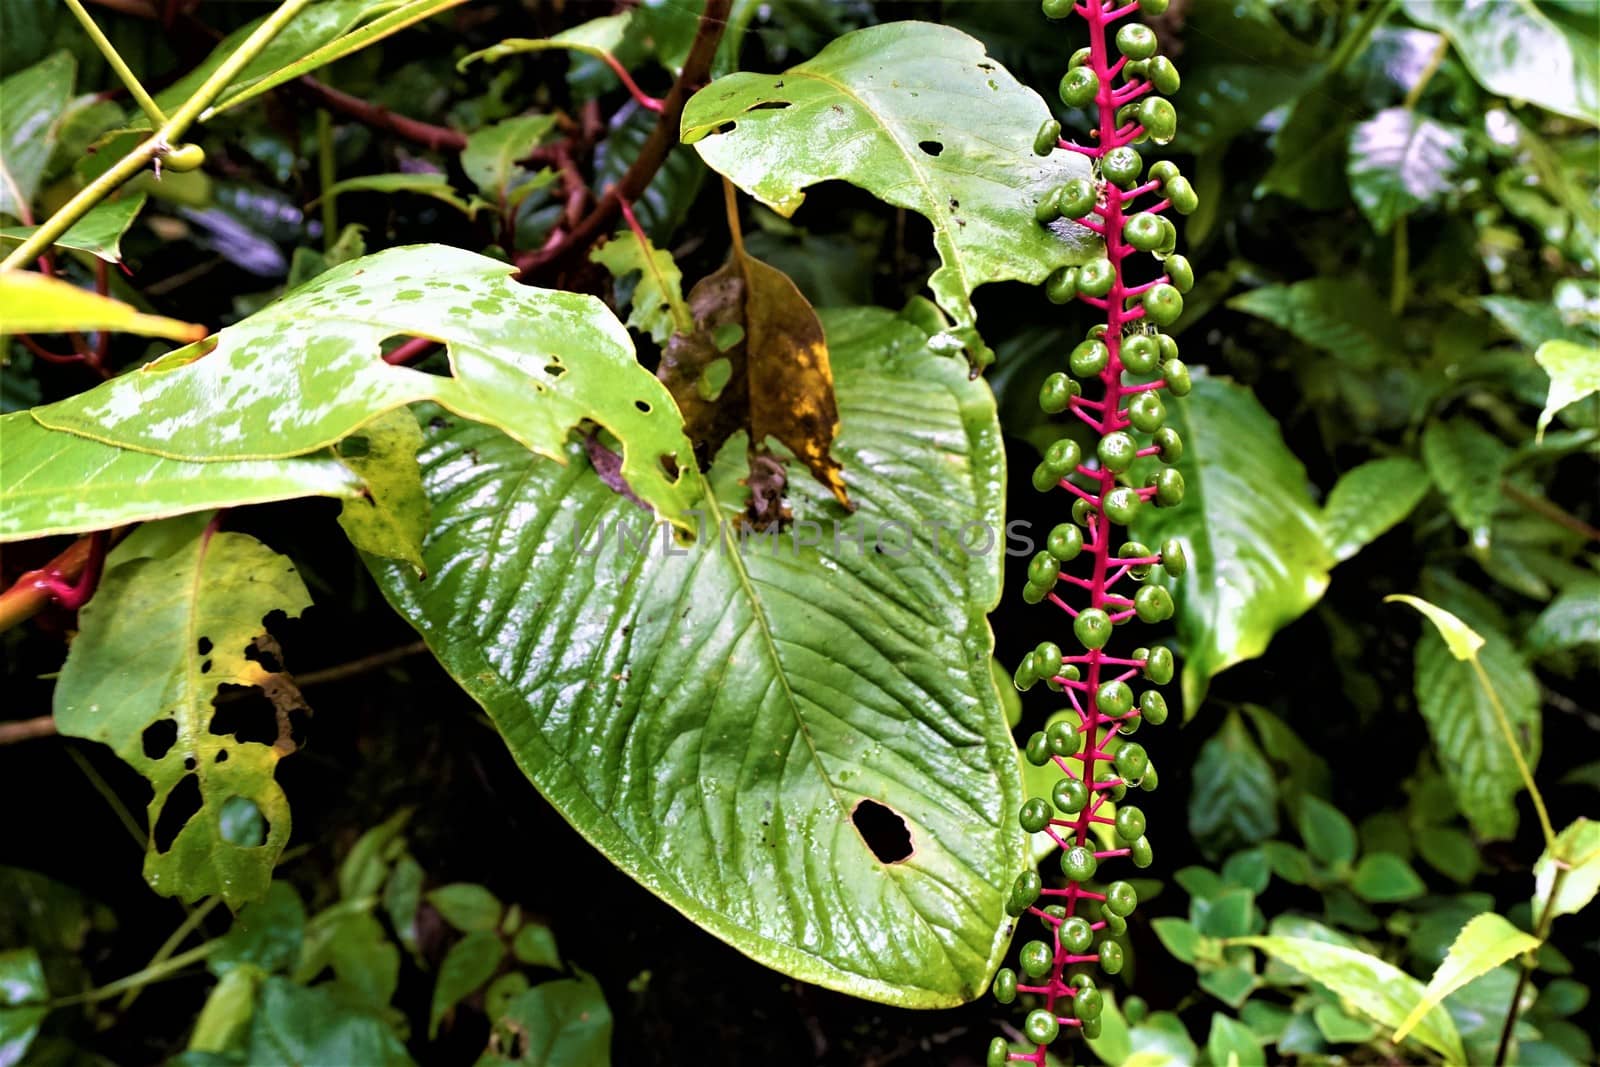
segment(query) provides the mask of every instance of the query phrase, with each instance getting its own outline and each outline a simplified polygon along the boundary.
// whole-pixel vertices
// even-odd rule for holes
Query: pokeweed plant
[[[1066,1032],[1099,1037],[1104,1000],[1093,973],[1119,974],[1125,962],[1120,937],[1139,899],[1132,883],[1101,876],[1101,864],[1125,860],[1142,869],[1153,861],[1145,814],[1123,800],[1131,787],[1153,791],[1159,778],[1144,745],[1127,738],[1143,724],[1160,725],[1169,712],[1158,686],[1171,682],[1175,666],[1169,649],[1155,645],[1113,655],[1111,643],[1117,627],[1134,620],[1160,624],[1175,613],[1169,589],[1148,581],[1158,566],[1175,580],[1187,569],[1184,547],[1174,538],[1155,550],[1125,535],[1143,507],[1174,507],[1183,501],[1182,440],[1167,422],[1161,392],[1183,398],[1192,384],[1173,337],[1160,331],[1178,318],[1194,279],[1167,210],[1188,214],[1199,204],[1191,185],[1169,161],[1146,166],[1136,144],[1169,142],[1176,132],[1176,113],[1167,96],[1179,90],[1179,75],[1148,26],[1126,20],[1136,13],[1161,15],[1168,0],[1045,2],[1044,14],[1055,21],[1076,14],[1087,24],[1089,44],[1074,52],[1058,89],[1065,106],[1090,111],[1089,145],[1063,138],[1054,118],[1037,131],[1036,153],[1074,152],[1093,160],[1092,176],[1071,179],[1045,195],[1034,214],[1040,226],[1068,217],[1103,237],[1104,256],[1054,271],[1043,284],[1050,300],[1061,305],[1077,299],[1105,314],[1068,356],[1068,371],[1052,372],[1040,388],[1039,405],[1048,414],[1071,412],[1098,437],[1091,451],[1067,435],[1049,447],[1031,476],[1035,490],[1071,494],[1071,521],[1059,524],[1029,564],[1023,598],[1029,605],[1047,601],[1071,617],[1076,653],[1045,640],[1023,658],[1013,681],[1024,692],[1039,683],[1066,695],[1072,710],[1029,738],[1023,753],[1030,764],[1060,771],[1048,797],[1028,798],[1016,816],[1024,832],[1047,834],[1058,847],[1064,884],[1047,888],[1036,870],[1019,874],[1007,899],[1007,914],[1039,919],[1046,936],[1028,940],[1019,951],[1020,973],[1003,967],[992,985],[997,1000],[1010,1004],[1020,995],[1037,1002],[1022,1027],[1032,1051],[1012,1051],[1004,1037],[991,1041],[989,1067],[1020,1060],[1044,1065],[1049,1046]],[[1153,683],[1136,695],[1132,682]],[[1130,596],[1123,580],[1141,584]],[[1063,571],[1077,563],[1087,575]]]

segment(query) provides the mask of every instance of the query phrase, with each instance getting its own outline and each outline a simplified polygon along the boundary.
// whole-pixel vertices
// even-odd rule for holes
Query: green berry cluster
[[[1147,164],[1136,146],[1172,140],[1177,114],[1167,97],[1179,88],[1180,76],[1148,25],[1109,25],[1135,13],[1160,15],[1169,0],[1043,0],[1044,13],[1054,20],[1077,14],[1089,25],[1090,43],[1072,55],[1058,91],[1066,107],[1089,109],[1095,130],[1092,147],[1064,141],[1053,118],[1037,132],[1037,152],[1072,151],[1093,159],[1093,176],[1071,179],[1041,197],[1034,214],[1040,225],[1070,218],[1104,238],[1104,256],[1053,272],[1043,285],[1051,302],[1082,302],[1104,314],[1042,385],[1038,402],[1048,415],[1071,413],[1094,431],[1093,447],[1067,435],[1051,445],[1031,475],[1035,490],[1071,494],[1070,521],[1056,525],[1029,564],[1022,598],[1030,605],[1048,601],[1072,619],[1071,648],[1044,640],[1025,656],[1013,679],[1021,691],[1041,684],[1064,697],[1071,707],[1026,741],[1023,755],[1034,766],[1060,769],[1049,796],[1027,799],[1017,817],[1027,834],[1048,833],[1059,846],[1061,884],[1051,886],[1033,869],[1018,877],[1005,903],[1008,915],[1037,917],[1045,934],[1022,944],[1015,969],[1001,968],[992,989],[1001,1004],[1024,998],[1029,1010],[1022,1029],[1033,1050],[1014,1053],[1000,1037],[989,1048],[989,1067],[1019,1060],[1043,1065],[1049,1044],[1074,1029],[1089,1038],[1099,1034],[1104,1001],[1095,976],[1120,973],[1125,959],[1120,937],[1139,900],[1133,886],[1102,870],[1124,860],[1141,869],[1153,862],[1145,814],[1127,795],[1157,788],[1159,776],[1144,746],[1130,738],[1143,724],[1160,725],[1169,713],[1159,689],[1175,676],[1172,651],[1155,644],[1116,654],[1109,650],[1119,627],[1130,622],[1161,623],[1176,612],[1169,585],[1188,569],[1184,544],[1173,538],[1154,548],[1129,538],[1127,531],[1146,507],[1177,507],[1184,498],[1181,436],[1168,423],[1167,397],[1186,397],[1193,383],[1168,328],[1179,318],[1195,277],[1168,213],[1188,214],[1199,205],[1193,187],[1170,161]]]

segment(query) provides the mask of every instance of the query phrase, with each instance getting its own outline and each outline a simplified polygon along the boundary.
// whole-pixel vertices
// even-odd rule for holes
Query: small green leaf
[[[465,933],[491,931],[498,927],[503,911],[501,902],[484,886],[471,883],[456,883],[433,890],[426,894],[426,899],[452,927]]]
[[[1218,732],[1203,744],[1195,761],[1188,817],[1190,833],[1206,856],[1219,857],[1236,846],[1260,843],[1275,834],[1278,828],[1277,789],[1272,770],[1236,711],[1230,713]]]
[[[1542,441],[1545,430],[1556,413],[1600,390],[1600,348],[1592,344],[1582,345],[1563,340],[1553,340],[1542,343],[1534,353],[1535,359],[1550,377],[1550,387],[1547,401],[1537,423],[1536,439]]]
[[[71,98],[76,72],[76,62],[70,53],[62,50],[0,81],[0,213],[20,218],[27,217],[57,141],[58,121],[66,111]]]
[[[1356,370],[1375,370],[1394,364],[1403,350],[1399,324],[1371,286],[1348,278],[1319,277],[1287,285],[1263,286],[1228,300],[1228,306],[1271,322],[1307,344],[1323,350]]]
[[[398,984],[400,961],[399,950],[370,909],[370,902],[362,903],[359,910],[352,910],[358,902],[347,902],[322,912],[311,923],[303,952],[291,977],[300,982],[308,982],[329,968],[345,993],[376,1014],[386,1010]]]
[[[49,993],[40,957],[33,947],[0,951],[0,1064],[20,1064],[49,1010],[47,1003]]]
[[[419,576],[426,576],[421,551],[430,512],[416,455],[424,439],[412,411],[402,408],[382,414],[334,447],[341,461],[364,481],[368,493],[344,502],[338,521],[356,549],[379,556],[405,561],[414,567]]]
[[[1356,554],[1360,549],[1406,518],[1426,493],[1431,484],[1426,471],[1413,460],[1402,456],[1368,461],[1342,474],[1330,492],[1323,508],[1323,526],[1326,543],[1335,560],[1341,562]]]
[[[1192,901],[1191,910],[1196,928],[1201,935],[1213,938],[1226,938],[1242,936],[1251,932],[1251,928],[1257,917],[1254,893],[1242,888],[1230,887],[1207,897],[1197,897]]]
[[[266,637],[264,618],[277,610],[295,618],[312,602],[290,561],[245,534],[197,532],[187,520],[168,520],[183,539],[170,554],[134,558],[135,546],[153,541],[129,539],[111,553],[98,592],[79,614],[80,628],[55,688],[54,718],[62,734],[102,741],[150,781],[156,792],[148,808],[151,837],[145,860],[145,877],[158,892],[191,901],[206,895],[220,895],[233,907],[267,893],[273,868],[291,832],[288,802],[273,776],[279,760],[295,748],[288,731],[288,713],[303,706],[291,681],[248,657]],[[247,687],[271,698],[279,711],[277,742],[239,741],[234,733],[217,729],[219,711],[213,705],[224,685]],[[253,802],[268,825],[266,840],[255,847],[232,844],[221,834],[220,808],[233,796]]]
[[[1333,1044],[1350,1043],[1364,1043],[1375,1037],[1380,1028],[1369,1019],[1347,1015],[1337,1004],[1323,1003],[1315,1006],[1312,1011],[1312,1016],[1318,1030],[1326,1040]]]
[[[1422,998],[1399,1025],[1391,1040],[1402,1041],[1422,1019],[1454,991],[1516,956],[1539,948],[1539,940],[1519,930],[1504,918],[1492,913],[1485,913],[1472,918],[1462,929],[1429,982]]]
[[[1350,886],[1361,897],[1371,902],[1391,903],[1414,899],[1426,893],[1426,886],[1408,862],[1389,852],[1375,852],[1363,856],[1350,876]]]
[[[1500,498],[1500,482],[1511,457],[1511,449],[1497,438],[1465,418],[1456,418],[1446,422],[1431,421],[1422,434],[1422,455],[1427,468],[1459,525],[1470,534],[1475,547],[1487,548],[1490,541],[1490,526]]]
[[[306,988],[275,975],[262,981],[251,1020],[244,1062],[251,1064],[334,1064],[367,1067],[410,1067],[413,1063],[404,1046],[384,1020],[338,998],[331,984]]]
[[[497,1034],[508,1033],[510,1040],[495,1040],[477,1063],[479,1067],[610,1067],[612,1017],[599,985],[590,977],[581,974],[575,978],[542,983],[520,994],[506,1008],[503,1015],[494,1021]],[[527,1053],[519,1056],[511,1050],[526,1047]]]
[[[1600,823],[1580,816],[1558,834],[1554,849],[1547,848],[1534,867],[1536,886],[1532,906],[1534,916],[1542,916],[1548,908],[1552,916],[1576,913],[1586,907],[1600,889]],[[1565,872],[1558,891],[1556,887],[1556,876],[1563,868]]]
[[[691,334],[695,329],[694,317],[683,296],[681,271],[669,251],[656,248],[647,241],[643,242],[630,230],[623,230],[591,252],[590,259],[605,266],[618,281],[638,272],[639,280],[632,292],[628,325],[649,334],[658,344],[665,344],[673,334]]]
[[[1457,828],[1430,826],[1416,837],[1416,850],[1428,864],[1462,886],[1469,884],[1482,865],[1480,851],[1469,835]]]
[[[486,199],[507,209],[512,208],[540,184],[519,164],[543,141],[555,124],[555,116],[551,114],[527,114],[513,117],[484,127],[470,134],[460,157],[463,170]]]
[[[1434,121],[1406,107],[1390,107],[1351,130],[1347,170],[1351,192],[1377,233],[1387,234],[1397,221],[1419,208],[1433,204],[1453,189],[1455,174],[1467,158],[1466,130]]]
[[[1250,1027],[1219,1012],[1212,1015],[1206,1051],[1211,1063],[1219,1067],[1235,1064],[1239,1067],[1266,1067],[1266,1057],[1260,1041]]]
[[[1088,175],[1087,161],[1077,153],[1060,151],[1042,159],[1032,152],[1032,137],[1051,114],[1044,101],[986,54],[982,43],[951,27],[915,22],[897,22],[865,28],[840,36],[810,60],[777,74],[736,73],[717,80],[692,97],[683,114],[681,135],[713,169],[786,218],[800,207],[807,187],[824,180],[844,180],[865,189],[891,205],[920,213],[931,223],[941,266],[928,281],[937,302],[957,323],[941,341],[948,347],[968,347],[980,365],[991,360],[978,335],[971,292],[984,283],[1014,280],[1036,285],[1058,266],[1086,262],[1100,244],[1088,230],[1066,221],[1043,227],[1026,222],[1042,195],[1072,177]]]
[[[1529,650],[1536,653],[1600,645],[1600,581],[1590,580],[1576,583],[1565,590],[1542,611],[1526,635],[1526,644]]]
[[[147,196],[141,193],[100,203],[75,223],[54,242],[52,246],[86,252],[112,264],[121,263],[120,240],[144,206]],[[0,241],[19,243],[26,240],[37,230],[37,226],[16,226],[0,229]]]
[[[1485,643],[1485,639],[1455,615],[1421,598],[1402,594],[1396,594],[1385,597],[1385,602],[1404,603],[1420,612],[1431,621],[1452,656],[1459,661],[1473,660]]]
[[[403,808],[378,825],[365,831],[342,860],[338,872],[339,897],[346,901],[357,900],[374,895],[383,887],[388,876],[390,860],[404,848],[403,832],[414,811],[409,808]]]
[[[1184,963],[1191,964],[1195,962],[1202,938],[1198,930],[1187,920],[1171,916],[1155,918],[1151,922],[1151,926],[1161,943],[1173,957]]]
[[[1396,1028],[1424,994],[1421,983],[1387,962],[1359,950],[1308,939],[1283,937],[1246,937],[1232,943],[1253,946],[1320,983],[1383,1026]],[[1442,1007],[1436,1005],[1414,1024],[1412,1037],[1456,1064],[1466,1061],[1457,1027]]]
[[[562,959],[552,931],[542,923],[530,922],[517,931],[512,942],[512,951],[519,961],[531,965],[558,969],[562,967]]]
[[[1198,974],[1197,983],[1203,990],[1237,1011],[1259,987],[1261,980],[1252,967],[1236,963],[1221,967],[1203,970]]]
[[[1309,853],[1321,863],[1332,866],[1344,866],[1354,861],[1358,845],[1358,836],[1352,823],[1338,808],[1315,796],[1308,795],[1301,798],[1297,824],[1300,835]]]
[[[434,1038],[445,1015],[457,1004],[486,984],[498,968],[506,950],[497,933],[491,930],[480,930],[466,935],[452,946],[439,966],[430,1012],[429,1037]]]
[[[311,206],[316,206],[322,199],[352,192],[407,193],[431,198],[446,204],[472,218],[490,205],[476,196],[465,198],[451,185],[446,175],[438,172],[415,171],[352,177],[329,186]]]
[[[223,1053],[234,1047],[245,1034],[253,1014],[257,990],[265,975],[260,969],[253,966],[241,966],[224,972],[209,994],[197,1018],[187,1047],[189,1051]],[[6,1062],[1,1055],[0,1062]]]
[[[207,960],[208,967],[217,975],[224,976],[237,969],[244,968],[267,974],[287,970],[299,959],[305,935],[306,913],[298,892],[288,882],[274,881],[262,899],[251,902],[243,907],[232,925]]]
[[[0,334],[106,330],[188,341],[205,336],[206,328],[165,317],[142,313],[129,305],[54,277],[23,270],[0,271]]]

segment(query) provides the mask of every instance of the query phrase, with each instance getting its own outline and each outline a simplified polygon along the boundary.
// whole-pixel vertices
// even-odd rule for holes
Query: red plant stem
[[[642,107],[658,114],[664,111],[664,101],[648,95],[639,87],[627,70],[611,52],[600,52],[600,57],[619,79],[634,100]]]
[[[91,597],[98,583],[110,537],[108,533],[98,532],[75,542],[42,568],[25,573],[9,588],[0,594],[0,633],[17,625],[36,614],[54,600],[69,609],[77,609]]]

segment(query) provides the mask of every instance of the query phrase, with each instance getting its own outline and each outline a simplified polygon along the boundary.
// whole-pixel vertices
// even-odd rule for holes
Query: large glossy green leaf
[[[435,520],[424,553],[431,577],[420,584],[404,567],[368,560],[387,597],[418,628],[448,671],[488,710],[525,773],[574,826],[624,870],[711,932],[765,963],[817,984],[892,1003],[930,1008],[977,996],[1007,943],[1002,895],[1024,863],[1025,837],[1007,813],[1022,801],[1017,759],[989,668],[992,641],[985,617],[999,597],[999,559],[981,529],[999,530],[1005,473],[992,396],[960,360],[934,355],[923,328],[873,308],[825,315],[842,428],[835,450],[860,511],[848,517],[821,485],[801,478],[787,488],[796,524],[770,539],[742,538],[727,524],[683,549],[644,528],[640,509],[611,491],[580,458],[566,467],[540,462],[488,428],[446,418],[431,421],[422,460]],[[852,820],[862,802],[888,825],[903,821],[915,851],[880,862]],[[727,516],[743,511],[743,444],[735,437],[708,477]],[[969,524],[970,554],[954,532]]]
[[[1369,461],[1345,472],[1334,485],[1323,507],[1324,538],[1334,559],[1343,562],[1370,542],[1406,518],[1430,488],[1430,479],[1422,466],[1407,457],[1392,457]]]
[[[0,951],[0,1065],[20,1064],[49,1010],[46,1003],[49,993],[40,957],[33,947]]]
[[[1592,344],[1582,345],[1563,340],[1552,340],[1541,344],[1534,354],[1535,359],[1550,377],[1550,387],[1545,406],[1538,420],[1536,437],[1541,440],[1545,430],[1555,414],[1563,409],[1600,391],[1600,345]]]
[[[109,263],[121,263],[120,240],[144,206],[147,198],[144,192],[99,204],[54,241],[53,246],[89,253]],[[0,242],[19,243],[31,236],[37,228],[33,226],[17,226],[0,229]]]
[[[1437,627],[1427,626],[1415,650],[1415,695],[1459,809],[1482,838],[1507,838],[1514,834],[1518,820],[1515,799],[1524,784],[1491,700],[1472,662],[1475,656],[1504,710],[1530,767],[1538,765],[1542,731],[1537,681],[1513,643],[1485,619],[1470,618],[1467,633],[1482,640],[1482,645],[1459,657]],[[1461,648],[1465,639],[1451,629],[1450,642]]]
[[[1453,992],[1517,955],[1538,949],[1540,941],[1518,929],[1500,915],[1485,913],[1474,917],[1463,927],[1429,982],[1423,997],[1408,1014],[1392,1037],[1399,1042],[1430,1012]]]
[[[1320,983],[1384,1027],[1398,1027],[1423,995],[1423,984],[1387,962],[1357,949],[1304,938],[1270,936],[1238,938],[1233,943],[1253,946]],[[1442,1007],[1436,1005],[1415,1023],[1411,1037],[1444,1056],[1449,1064],[1465,1063],[1465,1055],[1456,1026]]]
[[[1440,123],[1404,107],[1387,108],[1351,130],[1347,168],[1351,193],[1377,233],[1385,234],[1405,215],[1440,199],[1453,188],[1455,174],[1467,157],[1467,130]]]
[[[4,456],[5,477],[0,482],[0,542],[104,529],[192,512],[310,496],[325,496],[354,500],[363,497],[364,483],[351,469],[328,454],[266,460],[242,460],[208,463],[181,461],[124,449],[40,426],[27,412],[0,415],[0,455]]]
[[[1600,40],[1591,9],[1561,19],[1530,0],[1404,0],[1404,10],[1411,20],[1446,34],[1478,82],[1493,93],[1517,100],[1526,100],[1559,113],[1600,125]]]
[[[683,115],[682,135],[711,167],[786,217],[800,206],[809,185],[838,178],[864,188],[891,205],[918,212],[930,221],[942,265],[928,281],[936,299],[957,323],[946,344],[965,346],[983,363],[988,351],[976,334],[971,292],[983,283],[1010,280],[1038,283],[1058,265],[1083,262],[1098,244],[1088,230],[1063,220],[1045,228],[1029,221],[1035,205],[1046,192],[1068,178],[1089,173],[1084,157],[1060,150],[1043,160],[1032,152],[1033,133],[1051,116],[1043,100],[985,54],[982,43],[951,27],[905,21],[867,28],[839,37],[811,60],[776,75],[738,73],[716,81],[691,99]]]
[[[102,741],[150,782],[155,792],[148,808],[151,837],[145,860],[145,877],[156,891],[190,900],[217,894],[233,906],[265,894],[290,830],[288,801],[273,776],[279,759],[293,750],[288,715],[299,703],[293,686],[250,656],[265,631],[264,617],[277,610],[295,617],[311,602],[290,562],[247,535],[204,531],[198,521],[170,519],[173,545],[158,544],[168,532],[148,526],[114,550],[97,593],[79,615],[80,626],[54,692],[54,717],[62,734]],[[242,741],[213,704],[225,685],[256,689],[277,708],[276,742]],[[221,810],[232,797],[252,803],[266,823],[264,841],[240,844],[226,839],[221,822]]]
[[[0,271],[0,334],[106,330],[188,341],[205,335],[205,328],[166,317],[142,313],[132,306],[73,284],[60,278],[24,270]]]
[[[673,519],[695,500],[689,477],[667,473],[664,458],[681,473],[694,465],[680,416],[665,388],[637,364],[628,332],[596,298],[517,285],[507,263],[445,246],[419,245],[393,249],[336,266],[239,324],[66,401],[34,409],[35,418],[49,427],[156,455],[205,461],[278,458],[326,448],[378,415],[414,401],[430,399],[467,418],[492,424],[541,455],[561,459],[570,428],[592,418],[624,444],[623,476],[637,495]],[[379,354],[384,339],[415,335],[448,344],[453,379],[383,363]]]
[[[56,124],[70,101],[77,64],[69,52],[58,52],[0,82],[0,213],[23,219],[34,198],[56,142]]]
[[[1174,536],[1184,543],[1191,572],[1172,587],[1177,604],[1176,624],[1183,649],[1183,686],[1186,716],[1195,714],[1211,677],[1234,664],[1262,654],[1275,631],[1298,617],[1322,596],[1334,558],[1324,543],[1321,515],[1310,500],[1305,471],[1285,445],[1276,422],[1246,387],[1222,379],[1196,378],[1192,395],[1169,404],[1170,422],[1186,444],[1179,466],[1188,489],[1182,507],[1142,509],[1131,534],[1141,543],[1157,545]]]
[[[1401,347],[1399,324],[1370,286],[1350,279],[1319,277],[1292,284],[1260,287],[1229,300],[1227,306],[1264,319],[1284,329],[1303,342],[1326,351],[1357,370],[1377,370],[1393,363]]]

